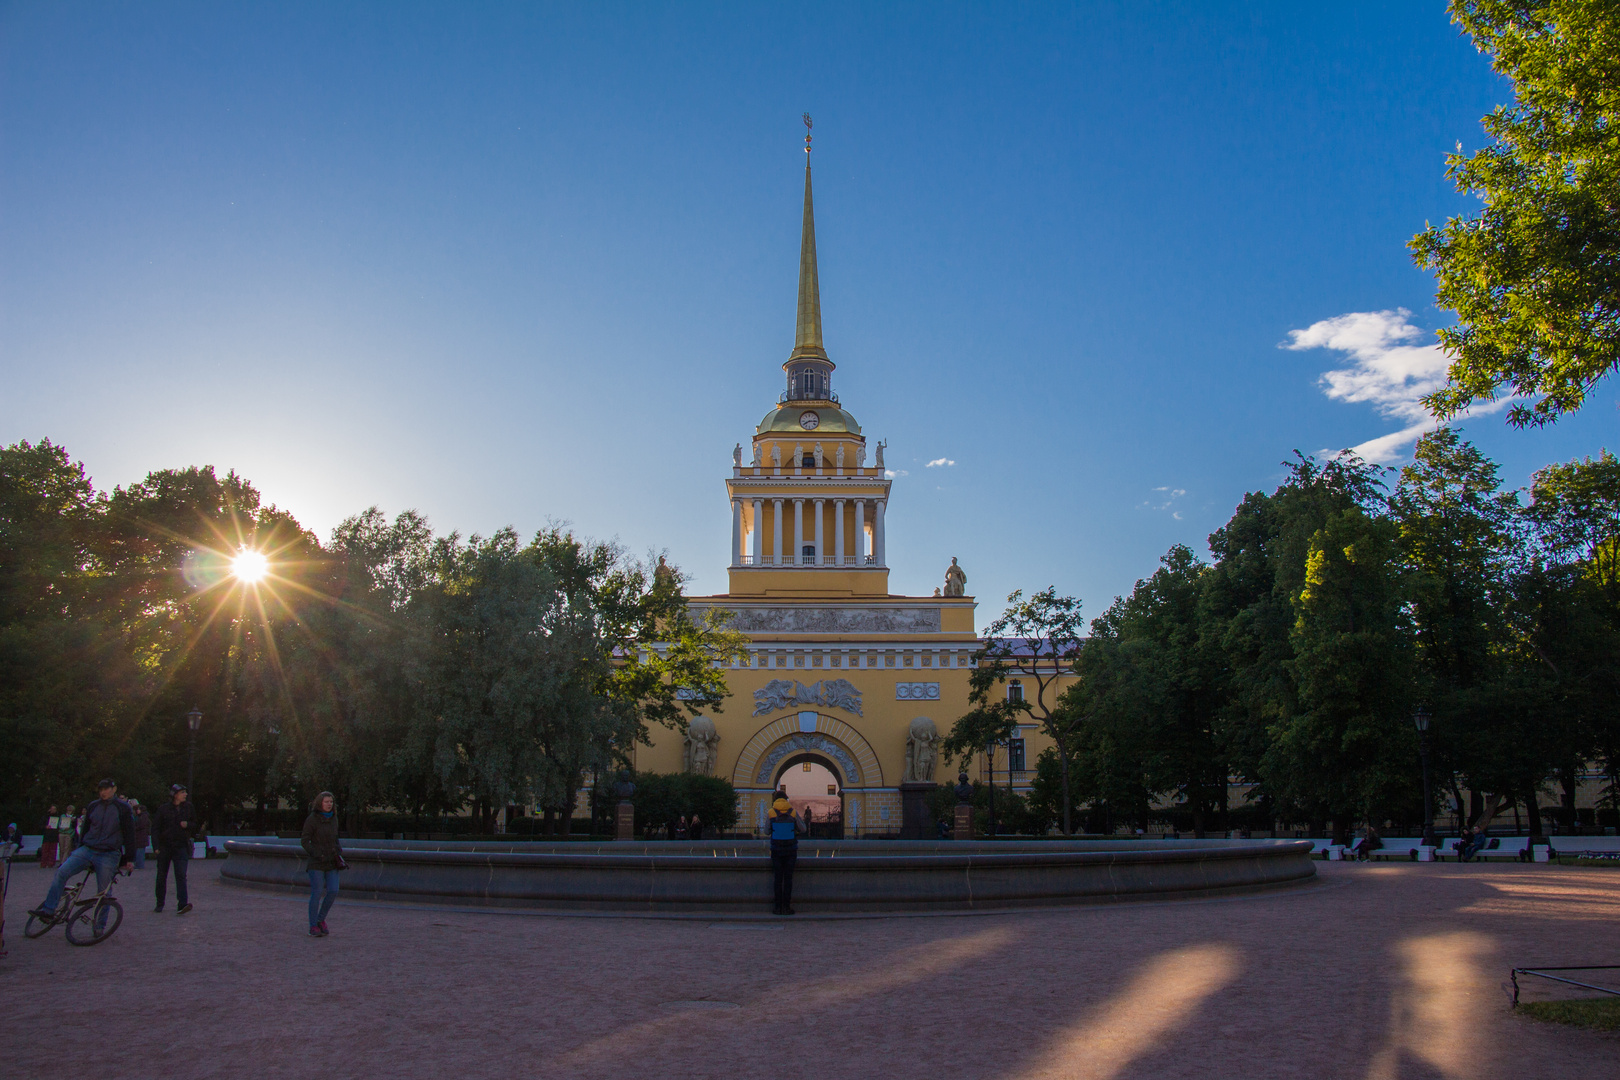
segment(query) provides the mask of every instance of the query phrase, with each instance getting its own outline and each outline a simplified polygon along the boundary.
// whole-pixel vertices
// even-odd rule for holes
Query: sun
[[[233,575],[243,583],[254,584],[265,578],[269,571],[269,564],[265,555],[255,550],[244,548],[233,559],[231,565]]]

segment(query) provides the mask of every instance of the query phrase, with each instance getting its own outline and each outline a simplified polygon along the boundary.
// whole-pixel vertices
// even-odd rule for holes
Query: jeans
[[[183,907],[188,903],[187,876],[189,861],[185,854],[177,853],[162,848],[157,852],[156,863],[155,897],[159,907],[165,903],[169,866],[173,866],[178,906]]]
[[[773,841],[771,853],[775,905],[778,910],[791,906],[793,882],[793,876],[798,854],[796,843],[786,843],[780,848]]]
[[[144,847],[138,847],[135,852],[134,865],[135,869],[144,869],[146,861],[146,851]]]
[[[80,845],[62,863],[54,876],[48,892],[41,906],[43,910],[56,911],[69,878],[94,866],[97,878],[98,891],[105,891],[121,861],[121,852],[96,852]]]
[[[309,925],[313,927],[324,921],[334,903],[339,890],[339,872],[335,870],[325,871],[311,869],[307,871],[310,884],[309,915]],[[324,900],[322,896],[323,884],[325,889]]]

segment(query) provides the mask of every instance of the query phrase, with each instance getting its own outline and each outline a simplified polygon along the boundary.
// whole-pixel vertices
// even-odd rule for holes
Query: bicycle
[[[78,899],[94,871],[88,868],[83,877],[67,886],[56,911],[48,921],[31,912],[24,930],[25,938],[37,939],[58,925],[66,923],[65,936],[75,946],[87,946],[99,943],[112,936],[121,924],[123,912],[120,902],[112,895],[112,887],[124,871],[115,871],[105,892],[99,892],[87,899]]]

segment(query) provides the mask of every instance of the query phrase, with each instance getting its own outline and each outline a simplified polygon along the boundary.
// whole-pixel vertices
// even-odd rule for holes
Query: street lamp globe
[[[1419,705],[1414,712],[1412,718],[1416,730],[1421,734],[1425,733],[1429,730],[1432,719],[1432,714],[1425,706]]]
[[[187,721],[190,731],[195,732],[199,729],[203,713],[195,706],[186,716]]]

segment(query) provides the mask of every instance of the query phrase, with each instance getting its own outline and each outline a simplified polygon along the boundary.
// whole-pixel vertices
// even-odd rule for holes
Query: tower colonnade
[[[836,568],[887,567],[885,527],[886,494],[873,497],[850,497],[846,495],[773,494],[751,497],[737,495],[732,498],[731,567],[775,567]]]

